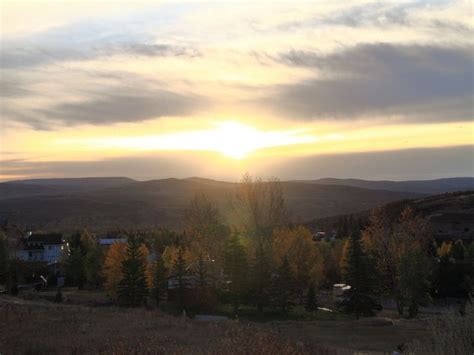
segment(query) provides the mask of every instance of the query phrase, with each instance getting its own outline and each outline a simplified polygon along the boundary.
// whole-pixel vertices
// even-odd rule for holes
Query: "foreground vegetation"
[[[235,354],[350,354],[343,349],[335,349],[296,341],[274,330],[233,321],[223,322],[199,322],[180,317],[174,317],[157,310],[129,309],[110,307],[94,308],[79,306],[69,306],[27,301],[13,301],[9,298],[0,298],[0,351],[4,354],[30,353],[39,354],[62,354],[66,353],[85,354],[99,353],[130,354],[159,353],[190,354],[224,353]]]
[[[31,301],[0,295],[0,349],[3,354],[31,353],[38,354],[89,353],[174,353],[178,354],[191,353],[266,354],[353,354],[355,350],[382,353],[400,350],[410,354],[466,354],[472,352],[474,337],[474,312],[472,306],[467,307],[464,315],[424,316],[418,319],[397,318],[395,314],[384,312],[385,316],[393,317],[391,323],[385,318],[354,319],[334,318],[327,320],[312,319],[307,321],[275,320],[264,323],[250,323],[243,321],[202,322],[183,317],[174,317],[156,309],[105,307],[92,307],[77,305],[64,305],[35,300]],[[78,297],[88,295],[89,291],[79,291]]]
[[[47,315],[39,311],[46,306],[16,308],[11,314],[5,309],[7,321],[36,323],[39,328],[50,313],[61,324],[84,327],[86,335],[92,322],[79,314],[87,310],[103,327],[114,328],[106,319],[115,319],[116,324],[128,323],[122,328],[127,329],[135,320],[128,322],[127,317],[136,318],[137,340],[121,341],[131,336],[119,330],[110,338],[99,329],[84,346],[73,340],[69,345],[32,339],[25,343],[34,348],[61,352],[62,346],[73,352],[126,352],[131,349],[156,349],[160,352],[191,352],[192,345],[202,349],[209,348],[213,352],[230,351],[224,337],[231,336],[246,344],[233,352],[249,353],[248,345],[264,353],[278,352],[301,353],[319,351],[320,344],[337,345],[341,347],[378,350],[403,349],[410,340],[426,335],[425,318],[407,324],[405,320],[419,317],[420,307],[429,305],[434,297],[455,295],[468,299],[473,287],[474,242],[466,246],[462,242],[434,244],[428,223],[409,208],[394,211],[381,208],[373,211],[367,224],[362,225],[356,220],[347,220],[343,228],[345,234],[329,241],[315,240],[309,229],[293,222],[287,208],[281,187],[277,179],[266,182],[245,175],[231,199],[233,218],[224,220],[218,209],[202,194],[195,195],[184,214],[182,231],[123,231],[114,235],[128,240],[105,248],[99,245],[95,236],[83,230],[70,236],[57,270],[19,261],[8,247],[8,240],[0,235],[0,283],[6,283],[7,293],[18,295],[20,283],[35,282],[40,275],[47,275],[51,295],[44,297],[57,303],[70,302],[72,298],[58,281],[66,279],[66,285],[107,297],[96,305],[115,305],[106,309],[85,309],[48,306]],[[167,334],[178,343],[168,343],[156,329],[178,321],[169,314],[193,316],[197,314],[221,314],[233,320],[262,322],[261,327],[254,330],[233,321],[224,324],[216,334],[216,338],[196,343],[181,338],[189,325],[191,338],[197,323],[185,319],[178,325],[186,325],[179,335]],[[273,340],[283,330],[304,342],[300,345],[283,339]],[[12,335],[6,337],[5,349],[24,349],[24,344],[15,342]],[[396,302],[396,311],[386,312],[379,303],[383,298]],[[333,284],[343,282],[349,285],[342,295],[333,294]],[[376,315],[381,319],[366,324],[358,318]],[[107,342],[94,343],[96,334],[103,334]],[[464,324],[465,316],[455,324]],[[134,311],[125,307],[140,308]],[[145,321],[139,326],[141,316]]]

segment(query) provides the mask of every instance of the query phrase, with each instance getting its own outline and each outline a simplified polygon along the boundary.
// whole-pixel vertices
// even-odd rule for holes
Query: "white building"
[[[60,259],[64,250],[67,246],[61,234],[55,233],[33,233],[29,232],[27,236],[22,239],[22,248],[17,253],[18,258],[24,261],[33,262],[31,261],[45,262],[49,264],[57,263]]]

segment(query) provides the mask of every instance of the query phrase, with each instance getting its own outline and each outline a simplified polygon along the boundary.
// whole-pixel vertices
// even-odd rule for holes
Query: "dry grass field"
[[[42,301],[28,301],[2,296],[0,300],[0,354],[88,354],[92,353],[135,354],[151,353],[182,354],[205,354],[209,353],[220,354],[347,354],[352,353],[344,350],[306,344],[260,326],[230,321],[218,323],[205,323],[170,316],[157,310],[135,309],[125,309],[113,307],[104,307],[96,308],[72,305],[58,305]]]
[[[249,354],[352,354],[354,349],[372,353],[379,353],[395,350],[398,345],[406,343],[413,339],[423,339],[427,334],[427,320],[395,320],[393,325],[382,325],[366,320],[276,321],[261,323],[251,323],[243,321],[201,322],[171,316],[158,310],[130,309],[111,307],[90,307],[78,305],[65,305],[36,300],[26,300],[2,296],[0,300],[0,354],[61,354],[112,353],[116,354],[145,353],[203,354],[208,353]]]

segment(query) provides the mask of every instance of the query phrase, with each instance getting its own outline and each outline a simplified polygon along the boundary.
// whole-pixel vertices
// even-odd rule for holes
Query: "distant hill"
[[[10,182],[0,184],[0,220],[7,219],[12,222],[31,228],[56,229],[72,229],[86,227],[91,230],[98,230],[124,228],[180,227],[184,210],[195,193],[204,192],[219,207],[224,216],[229,216],[231,194],[235,191],[235,183],[225,182],[199,178],[154,180],[141,182],[124,178],[88,178],[86,179],[53,179]],[[362,211],[393,201],[424,196],[420,193],[364,189],[350,186],[325,185],[305,182],[281,182],[290,209],[297,221],[306,221],[317,218]]]
[[[463,191],[459,192],[447,193],[419,198],[401,200],[387,203],[383,206],[389,214],[393,220],[398,218],[403,209],[409,206],[413,209],[415,213],[424,217],[429,218],[439,215],[457,215],[461,214],[467,216],[472,216],[470,220],[474,220],[474,191]],[[351,215],[342,215],[317,218],[307,222],[306,225],[314,231],[322,230],[327,231],[336,230],[340,227],[341,221],[348,218],[362,227],[367,224],[371,210],[365,210],[367,211],[357,212]]]
[[[29,191],[35,194],[48,194],[60,192],[79,192],[92,191],[105,188],[123,186],[137,181],[126,177],[87,177],[85,178],[75,178],[53,179],[41,179],[19,180],[11,181],[0,184],[0,198],[3,197],[3,193],[10,193],[11,196],[15,191],[22,195]]]
[[[447,178],[431,180],[398,181],[373,181],[357,179],[347,179],[325,178],[306,182],[325,185],[339,185],[350,186],[368,189],[394,191],[415,192],[429,194],[439,194],[449,192],[474,190],[474,177],[460,177],[458,178]]]

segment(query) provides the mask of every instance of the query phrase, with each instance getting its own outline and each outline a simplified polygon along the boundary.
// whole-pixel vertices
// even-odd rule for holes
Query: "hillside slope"
[[[357,179],[346,179],[326,178],[310,181],[311,183],[327,185],[339,185],[350,186],[369,189],[395,191],[416,192],[430,194],[438,194],[459,191],[474,190],[474,177],[460,177],[458,178],[449,178],[430,180],[402,181],[373,181]]]
[[[86,227],[92,230],[100,230],[112,228],[121,228],[180,227],[184,210],[195,193],[203,192],[219,207],[225,217],[229,217],[231,196],[235,190],[235,184],[205,179],[192,178],[190,179],[168,179],[140,182],[134,181],[118,186],[83,191],[55,189],[48,191],[43,190],[46,186],[39,186],[37,194],[30,184],[30,195],[18,195],[3,193],[0,197],[0,218],[31,228],[58,229],[70,229]],[[392,201],[423,196],[417,193],[362,189],[357,187],[312,184],[299,182],[281,182],[289,207],[297,221],[305,221],[317,218],[366,210]],[[9,187],[16,189],[17,185],[10,183],[0,184],[0,191],[7,192]]]

